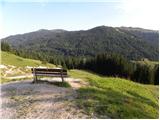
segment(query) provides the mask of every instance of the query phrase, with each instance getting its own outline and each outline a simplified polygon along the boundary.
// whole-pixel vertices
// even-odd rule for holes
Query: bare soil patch
[[[35,118],[44,119],[56,119],[61,118],[65,119],[70,118],[70,119],[77,118],[91,118],[81,109],[77,108],[74,102],[77,96],[76,91],[79,87],[83,86],[81,80],[76,80],[72,78],[67,78],[67,80],[71,85],[74,88],[68,88],[58,87],[53,85],[41,83],[35,84],[32,83],[32,80],[12,82],[0,85],[1,87],[1,106],[0,111],[1,115],[0,118],[10,118],[15,119],[13,118],[26,119],[24,118],[33,119],[37,119]],[[58,81],[61,79],[57,79]]]

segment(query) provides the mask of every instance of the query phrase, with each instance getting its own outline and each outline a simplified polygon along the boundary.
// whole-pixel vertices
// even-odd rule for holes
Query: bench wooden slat
[[[57,77],[61,77],[61,75],[48,74],[36,74],[36,76],[48,76]],[[69,75],[62,75],[63,77],[67,77]]]
[[[46,76],[57,77],[61,77],[62,79],[62,83],[64,81],[63,78],[64,77],[68,77],[67,72],[67,70],[61,69],[55,69],[51,68],[53,69],[48,68],[50,69],[46,68],[31,68],[31,70],[35,77],[34,82],[36,82],[37,78],[37,76]]]
[[[47,72],[38,72],[34,73],[37,75],[38,74],[49,74],[58,75],[62,75],[60,74],[64,75],[67,75],[67,73],[59,73]]]
[[[65,72],[67,72],[67,70],[63,69],[49,69],[45,68],[47,69],[41,68],[34,68],[33,70],[33,68],[30,70],[35,71],[44,71],[57,72],[62,72],[60,71]]]
[[[34,71],[36,72],[32,71],[32,73],[36,73],[34,72],[38,73],[42,73],[51,74],[60,74],[60,72],[56,72],[44,71]],[[62,74],[67,74],[67,72],[62,72]]]

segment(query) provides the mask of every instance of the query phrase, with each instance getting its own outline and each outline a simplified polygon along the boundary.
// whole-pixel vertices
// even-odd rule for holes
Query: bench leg
[[[61,79],[62,77],[62,82],[64,82],[64,79],[62,75]]]
[[[35,81],[36,80],[35,82],[37,82],[37,76],[36,77]]]
[[[61,73],[62,82],[64,82],[63,76],[62,73],[63,74],[61,70]]]
[[[34,81],[32,82],[36,83],[37,81],[37,77],[38,76],[34,75]]]

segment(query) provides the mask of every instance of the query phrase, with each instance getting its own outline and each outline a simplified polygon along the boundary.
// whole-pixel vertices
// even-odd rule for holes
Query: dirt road
[[[74,103],[77,94],[76,93],[76,89],[80,87],[81,86],[79,81],[77,80],[71,79],[70,82],[73,88],[63,88],[48,84],[33,84],[31,80],[7,83],[8,84],[2,84],[1,87],[1,106],[0,111],[1,115],[0,118],[10,118],[14,119],[15,118],[19,118],[23,119],[28,118],[37,119],[35,118],[44,119],[54,119],[59,118],[63,119],[70,118],[70,119],[77,118],[90,118],[84,111],[76,107]]]

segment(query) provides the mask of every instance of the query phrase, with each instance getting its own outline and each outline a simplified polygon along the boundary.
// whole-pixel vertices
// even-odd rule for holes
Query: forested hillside
[[[85,56],[85,57],[89,56],[94,56],[100,53],[104,53],[108,52],[120,54],[129,59],[134,60],[139,60],[143,58],[147,58],[151,60],[158,60],[158,35],[159,35],[158,31],[153,31],[149,30],[141,29],[136,30],[135,28],[124,28],[122,27],[118,28],[102,26],[100,26],[88,30],[74,31],[67,31],[58,29],[56,30],[44,30],[44,29],[37,31],[29,33],[16,35],[7,37],[1,40],[4,41],[8,42],[16,49],[26,51],[26,53],[34,54],[38,53],[42,55],[53,56]]]
[[[117,28],[120,29],[122,31],[127,33],[135,37],[139,37],[138,38],[143,40],[154,46],[158,47],[159,46],[158,42],[159,44],[159,38],[158,40],[159,36],[158,31],[149,30],[140,28],[125,27],[119,27],[121,28]]]
[[[16,111],[21,116],[19,117],[25,116],[29,114],[37,115],[38,116],[45,112],[41,112],[46,110],[47,110],[46,116],[48,117],[48,110],[53,111],[51,112],[60,111],[57,108],[57,103],[62,108],[62,103],[66,103],[63,108],[67,108],[69,102],[75,104],[76,108],[73,113],[75,114],[76,110],[80,109],[89,116],[96,116],[96,118],[106,119],[107,118],[112,118],[116,119],[121,118],[123,119],[128,118],[137,118],[141,119],[152,118],[158,118],[158,110],[159,106],[158,102],[159,100],[158,85],[146,85],[133,82],[129,80],[116,77],[111,77],[101,76],[88,71],[80,70],[68,70],[68,75],[77,81],[73,82],[78,84],[82,83],[86,83],[87,86],[85,86],[75,91],[75,89],[71,88],[65,88],[57,87],[52,84],[46,84],[48,83],[42,84],[31,84],[31,82],[26,82],[33,77],[25,76],[28,78],[14,79],[9,79],[9,77],[15,77],[21,75],[27,75],[31,74],[30,68],[27,67],[28,65],[33,67],[34,66],[38,67],[39,66],[54,67],[54,65],[48,64],[43,64],[39,61],[34,60],[30,59],[26,59],[12,54],[8,52],[2,52],[2,63],[5,68],[1,68],[1,84],[6,85],[4,84],[7,82],[12,82],[6,84],[8,87],[7,89],[10,93],[8,97],[3,97],[3,100],[8,101],[10,100],[11,102],[9,105],[7,102],[3,108],[7,110],[12,110]],[[44,103],[49,103],[50,101],[52,104],[55,109],[51,109]],[[36,112],[41,110],[40,105],[45,104],[45,108],[40,112]],[[68,111],[71,115],[71,109],[61,111],[64,112]],[[3,93],[5,88],[1,85],[2,91]],[[16,112],[9,112],[9,114],[13,114]],[[40,96],[45,99],[40,99],[39,96]],[[37,99],[36,93],[38,93],[38,97]],[[57,97],[57,90],[59,93]],[[53,102],[58,100],[60,102]],[[73,95],[71,92],[74,90]],[[17,82],[21,80],[23,82]],[[66,82],[70,82],[67,79]],[[76,82],[80,79],[81,81]],[[64,92],[63,90],[68,90]],[[41,91],[37,90],[41,89]],[[37,106],[34,104],[38,104]],[[56,97],[53,96],[56,95]]]

